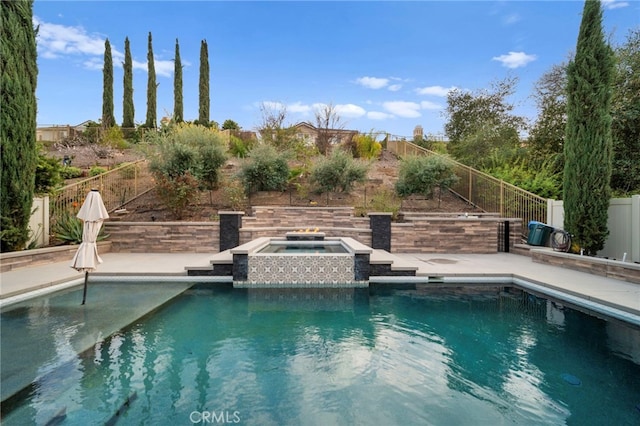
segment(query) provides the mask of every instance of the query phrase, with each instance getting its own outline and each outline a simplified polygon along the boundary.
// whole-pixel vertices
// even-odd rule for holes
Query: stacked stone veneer
[[[80,245],[66,245],[64,246],[52,247],[12,252],[0,253],[0,270],[2,273],[25,267],[68,261],[70,264],[79,246]],[[98,253],[102,254],[110,252],[112,244],[108,241],[98,242]]]
[[[535,249],[530,252],[533,261],[535,262],[567,268],[602,276],[640,284],[640,264],[613,260],[560,252],[556,252],[542,249]]]
[[[463,217],[443,217],[413,213],[405,216],[404,222],[391,222],[390,252],[411,253],[494,253],[498,251],[498,226],[506,220],[497,216]],[[353,208],[343,207],[253,207],[251,216],[243,214],[239,231],[239,244],[244,244],[260,237],[281,237],[291,231],[317,228],[328,237],[350,237],[363,244],[372,246],[372,234],[369,217],[355,217]],[[105,226],[114,252],[205,252],[216,253],[220,251],[220,222],[107,222]],[[520,241],[521,219],[508,219],[510,223],[511,246]]]
[[[473,218],[418,216],[413,215],[407,221],[399,223],[392,223],[391,228],[392,239],[391,244],[391,252],[426,253],[473,253],[480,254],[498,252],[498,226],[507,219],[496,217],[483,217]],[[510,247],[520,241],[521,219],[509,219],[510,229]]]
[[[219,236],[220,222],[105,222],[105,232],[110,235],[109,240],[112,244],[111,251],[116,252],[147,253],[162,253],[185,252],[205,253],[218,252],[220,235]]]

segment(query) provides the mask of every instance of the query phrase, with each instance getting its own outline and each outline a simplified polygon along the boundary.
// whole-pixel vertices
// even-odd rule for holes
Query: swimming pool
[[[53,357],[37,366],[44,374],[20,394],[3,404],[3,425],[44,424],[57,417],[64,424],[111,423],[118,419],[123,424],[404,424],[637,424],[640,420],[640,330],[619,322],[591,317],[551,300],[539,298],[510,286],[437,286],[416,284],[414,289],[393,290],[380,285],[367,289],[234,289],[199,284],[176,292],[178,296],[77,356],[68,344],[84,325],[81,316],[70,326],[60,318],[48,337],[41,337],[40,346],[53,348]],[[21,307],[28,316],[27,329],[63,310],[64,300],[79,298],[79,289],[31,302],[48,310]],[[93,284],[93,300],[115,292],[106,284]],[[9,308],[2,313],[3,332],[14,311]]]

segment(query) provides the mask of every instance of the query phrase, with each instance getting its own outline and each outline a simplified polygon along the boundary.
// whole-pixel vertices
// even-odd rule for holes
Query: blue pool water
[[[52,347],[51,357],[36,367],[44,373],[31,385],[3,403],[3,425],[53,424],[235,424],[280,425],[426,424],[439,425],[519,424],[640,425],[640,330],[618,322],[601,320],[509,287],[431,287],[418,285],[415,290],[337,289],[230,290],[196,285],[155,310],[77,356],[68,344],[83,327],[82,319],[70,328],[58,320],[43,345]],[[29,315],[51,316],[62,299],[78,299],[81,289],[45,298],[49,312],[21,307]],[[5,352],[5,328],[16,322],[11,309],[2,312],[2,347]],[[90,295],[111,294],[93,285]]]

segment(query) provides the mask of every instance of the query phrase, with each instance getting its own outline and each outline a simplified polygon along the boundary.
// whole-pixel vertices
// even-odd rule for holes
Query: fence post
[[[631,198],[631,240],[632,252],[630,257],[633,262],[640,262],[640,195],[633,195]]]
[[[469,178],[469,184],[468,182],[469,189],[468,200],[473,203],[475,204],[475,202],[472,198],[472,174],[470,168],[466,168]]]
[[[504,216],[505,209],[504,208],[504,181],[502,180],[500,180],[500,193],[499,197],[500,201],[499,200],[500,207],[499,211],[501,216]]]

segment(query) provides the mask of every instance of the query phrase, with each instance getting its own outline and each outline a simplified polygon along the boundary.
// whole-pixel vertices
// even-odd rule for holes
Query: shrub
[[[72,179],[80,177],[83,175],[83,170],[77,167],[71,166],[65,166],[67,167],[62,167],[61,172],[61,177],[64,179]]]
[[[204,127],[182,123],[168,129],[165,133],[158,135],[148,135],[147,142],[156,148],[151,161],[150,168],[157,182],[160,196],[164,203],[177,218],[181,218],[184,211],[192,199],[196,199],[197,191],[201,188],[212,190],[218,186],[219,170],[226,160],[225,149],[225,144],[216,131]]]
[[[528,191],[545,198],[552,198],[556,199],[561,198],[562,192],[562,188],[561,175],[555,169],[553,157],[546,161],[537,169],[529,165],[523,160],[518,160],[512,163],[506,163],[483,170],[497,178]]]
[[[373,196],[369,203],[369,211],[374,212],[383,212],[392,213],[392,219],[397,219],[401,206],[402,202],[394,192],[386,189],[380,191],[376,191]]]
[[[234,179],[223,183],[223,191],[224,203],[229,206],[232,210],[237,211],[243,210],[247,207],[248,203],[248,199],[244,191],[243,183],[238,179]]]
[[[396,183],[396,191],[399,196],[404,197],[414,194],[421,194],[428,198],[432,197],[435,188],[439,188],[441,193],[459,180],[453,171],[453,165],[443,157],[437,156],[411,156],[401,160],[398,180]]]
[[[214,145],[218,145],[224,149],[226,149],[226,142],[220,135],[216,129],[187,123],[180,123],[171,129],[167,136],[171,141],[178,144],[182,144],[194,147],[199,147],[213,144]]]
[[[38,162],[36,168],[34,193],[39,194],[49,193],[59,187],[63,182],[62,171],[63,167],[58,159],[44,156],[41,152],[38,156]]]
[[[158,194],[162,201],[169,209],[176,219],[181,219],[191,200],[194,199],[198,191],[199,184],[196,178],[192,176],[188,171],[183,174],[172,178],[165,175],[156,176],[156,186]]]
[[[65,211],[54,221],[52,229],[56,238],[62,241],[66,244],[79,244],[82,242],[83,230],[83,221],[67,211]],[[98,235],[97,241],[101,241],[109,237],[109,235],[105,233],[105,228],[102,226]]]
[[[252,144],[250,141],[246,141],[235,136],[231,135],[229,142],[229,151],[232,156],[239,158],[245,158],[248,154],[251,149]]]
[[[368,164],[354,159],[349,153],[343,150],[336,149],[327,157],[323,157],[312,166],[310,173],[310,183],[317,193],[334,192],[350,192],[357,183],[361,183],[365,181],[368,173]]]
[[[128,148],[129,144],[124,138],[123,132],[119,126],[115,125],[107,129],[103,132],[100,140],[101,144],[108,147],[122,150]]]
[[[212,144],[201,146],[198,153],[199,155],[199,166],[197,172],[197,177],[202,188],[210,190],[216,189],[218,185],[219,175],[219,170],[224,164],[226,160],[225,154],[219,145],[213,145]]]
[[[92,166],[89,171],[89,176],[93,177],[107,172],[108,170],[105,168],[98,166]]]
[[[289,169],[286,154],[277,152],[275,148],[269,145],[260,145],[252,150],[249,155],[248,161],[243,164],[238,175],[243,185],[246,195],[259,191],[282,191],[286,190],[289,178]]]
[[[354,135],[353,139],[354,151],[353,153],[355,158],[370,159],[376,159],[380,156],[382,151],[382,147],[381,143],[376,141],[374,135],[371,133],[367,135],[363,134]]]

